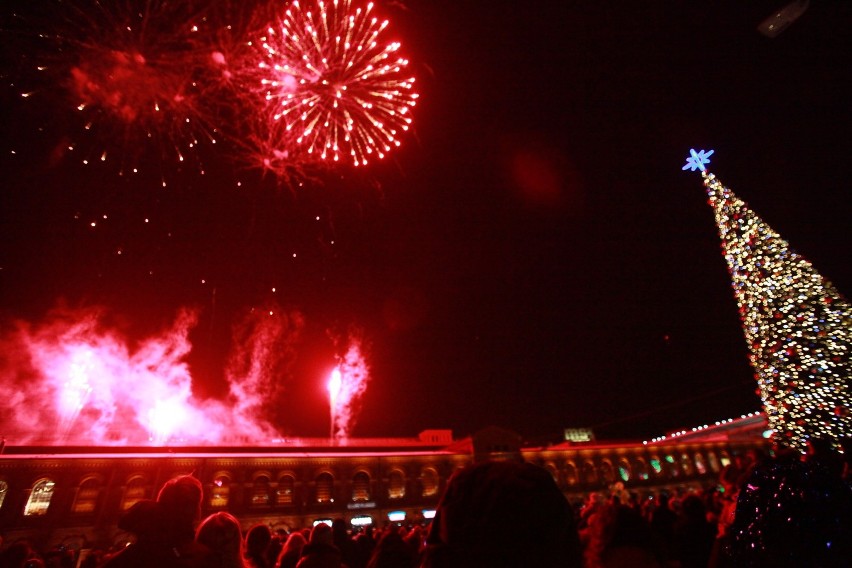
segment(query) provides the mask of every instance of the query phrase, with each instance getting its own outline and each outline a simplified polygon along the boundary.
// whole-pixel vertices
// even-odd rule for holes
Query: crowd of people
[[[0,568],[80,567],[87,568],[468,568],[552,567],[581,568],[726,568],[731,566],[830,567],[849,566],[852,555],[852,494],[849,465],[831,445],[814,439],[806,455],[778,448],[768,457],[755,452],[741,456],[722,470],[717,484],[705,488],[641,496],[617,483],[604,492],[590,493],[584,501],[570,504],[547,471],[529,463],[506,461],[480,463],[458,471],[451,479],[429,527],[391,525],[352,532],[343,518],[293,532],[273,531],[264,524],[244,529],[234,516],[222,510],[200,520],[202,485],[190,475],[172,479],[163,486],[156,500],[139,501],[120,519],[119,528],[135,535],[134,543],[114,552],[93,552],[79,561],[72,550],[40,556],[24,542],[13,543],[0,554]]]

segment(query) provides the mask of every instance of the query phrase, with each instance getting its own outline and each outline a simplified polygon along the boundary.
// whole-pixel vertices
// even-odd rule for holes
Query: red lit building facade
[[[0,458],[0,531],[6,545],[24,537],[40,549],[63,545],[77,549],[119,545],[129,537],[116,527],[122,513],[140,499],[153,499],[164,482],[180,474],[191,474],[201,480],[205,491],[202,516],[224,509],[238,517],[245,528],[258,523],[288,530],[310,526],[317,521],[342,517],[353,525],[383,526],[390,522],[427,524],[453,471],[483,459],[522,459],[548,469],[569,500],[578,501],[591,492],[607,492],[617,481],[639,495],[663,490],[674,491],[714,484],[725,464],[764,443],[753,420],[732,434],[677,438],[650,443],[568,443],[543,447],[526,447],[517,434],[496,428],[486,429],[469,438],[452,442],[450,434],[407,440],[358,441],[342,446],[177,449],[149,448],[120,453],[110,448],[8,448]]]

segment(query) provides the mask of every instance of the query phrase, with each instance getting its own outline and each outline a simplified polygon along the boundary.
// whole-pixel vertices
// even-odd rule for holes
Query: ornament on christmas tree
[[[852,404],[849,381],[852,370],[850,355],[852,348],[852,306],[808,261],[796,252],[737,196],[705,168],[713,151],[691,151],[683,170],[701,171],[722,243],[722,252],[728,266],[758,388],[770,427],[797,449],[804,451],[808,438],[831,438],[835,443],[852,434],[852,415],[835,409],[848,409]]]
[[[706,171],[706,164],[710,163],[709,157],[714,153],[714,149],[709,151],[702,150],[698,152],[691,148],[689,158],[687,158],[687,163],[683,166],[682,170],[690,169],[692,171],[701,170],[702,172]]]

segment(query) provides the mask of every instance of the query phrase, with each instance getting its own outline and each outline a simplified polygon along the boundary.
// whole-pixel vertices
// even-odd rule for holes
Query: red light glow
[[[105,325],[102,311],[91,309],[53,314],[41,324],[18,323],[17,330],[1,339],[0,384],[6,394],[0,401],[3,433],[17,443],[124,445],[206,444],[241,441],[260,441],[273,438],[278,434],[265,418],[264,397],[275,393],[274,385],[285,372],[292,341],[302,327],[301,315],[269,316],[267,311],[256,311],[246,317],[237,333],[239,351],[231,354],[227,375],[230,391],[226,401],[193,397],[191,373],[186,359],[192,347],[187,336],[198,320],[194,311],[182,311],[169,329],[135,343],[118,330]]]
[[[328,385],[329,394],[332,406],[334,406],[342,385],[342,380],[341,373],[339,368],[335,368],[332,372]]]
[[[360,340],[351,338],[347,350],[338,367],[334,369],[328,384],[331,409],[331,437],[335,440],[344,440],[349,437],[354,423],[357,407],[361,397],[366,390],[369,379],[369,369],[362,351],[362,346]]]
[[[256,48],[255,63],[246,65],[258,74],[257,97],[267,109],[269,134],[258,138],[269,141],[268,156],[298,161],[330,162],[347,161],[356,166],[366,165],[370,160],[384,158],[389,151],[400,145],[399,138],[409,128],[412,121],[410,111],[419,96],[413,91],[414,77],[407,73],[408,60],[400,55],[400,42],[385,40],[389,20],[379,20],[373,13],[374,4],[348,0],[294,0],[275,21],[267,25],[261,36],[250,43]]]

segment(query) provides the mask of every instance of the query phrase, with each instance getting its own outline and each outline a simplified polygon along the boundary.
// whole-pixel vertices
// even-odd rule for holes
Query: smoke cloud
[[[199,319],[196,310],[181,309],[169,327],[139,341],[132,341],[123,331],[106,323],[107,315],[103,308],[62,309],[53,311],[39,323],[15,321],[0,339],[0,386],[5,394],[0,399],[0,433],[16,444],[133,445],[259,443],[279,435],[267,418],[284,387],[304,322],[300,313],[273,309],[249,311],[234,329],[233,352],[229,355],[226,373],[230,394],[223,400],[193,397],[193,380],[187,358],[192,349],[188,335]]]

